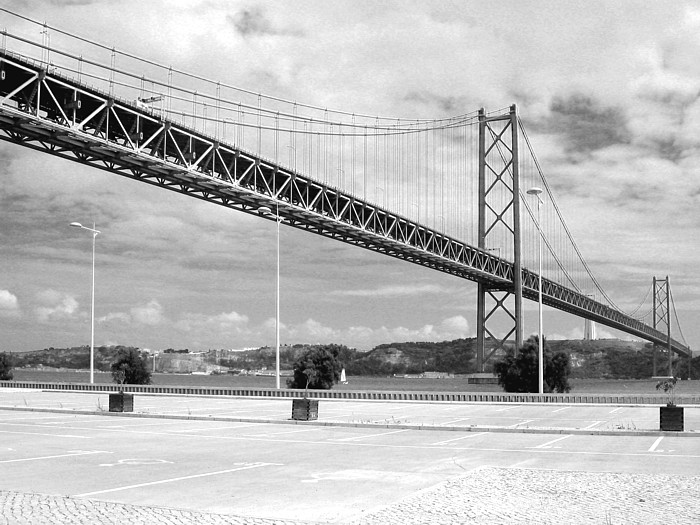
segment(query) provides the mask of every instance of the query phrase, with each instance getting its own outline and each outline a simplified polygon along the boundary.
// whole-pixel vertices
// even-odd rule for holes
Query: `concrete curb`
[[[700,432],[692,431],[677,432],[654,430],[608,430],[557,428],[538,428],[534,427],[516,428],[485,426],[467,426],[463,427],[449,426],[396,424],[339,422],[327,421],[312,421],[282,420],[212,416],[206,416],[155,414],[134,412],[126,413],[102,411],[23,407],[10,407],[0,406],[0,410],[26,412],[75,414],[76,415],[90,415],[135,418],[177,420],[214,421],[249,423],[298,425],[326,427],[366,428],[466,432],[481,432],[504,433],[571,435],[630,436],[700,437]]]

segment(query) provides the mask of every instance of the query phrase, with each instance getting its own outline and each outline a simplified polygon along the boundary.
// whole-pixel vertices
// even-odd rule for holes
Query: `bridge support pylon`
[[[518,151],[518,123],[516,106],[512,105],[507,114],[486,115],[482,108],[479,112],[478,190],[479,196],[478,248],[504,259],[511,257],[514,263],[513,280],[511,286],[495,288],[482,280],[478,283],[477,302],[477,370],[483,372],[487,361],[500,349],[506,349],[509,341],[514,342],[516,348],[522,347],[522,283],[520,221],[520,189]]]
[[[666,328],[667,339],[668,365],[668,377],[673,376],[673,358],[671,333],[670,310],[669,306],[670,298],[670,287],[669,278],[667,275],[665,279],[653,278],[653,325],[654,329]],[[658,376],[657,367],[659,345],[654,342],[653,351],[653,376]]]

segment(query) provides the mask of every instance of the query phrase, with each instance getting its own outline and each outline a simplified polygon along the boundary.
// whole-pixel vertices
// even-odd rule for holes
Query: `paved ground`
[[[658,427],[658,409],[651,407],[485,405],[322,401],[319,416],[324,425],[292,424],[290,400],[136,396],[136,410],[148,414],[108,417],[99,410],[107,406],[106,395],[1,390],[0,399],[0,497],[0,523],[107,523],[204,524],[341,523],[372,524],[437,523],[667,523],[696,523],[700,510],[700,432],[677,434],[638,431]],[[685,410],[692,431],[698,428],[700,406]]]

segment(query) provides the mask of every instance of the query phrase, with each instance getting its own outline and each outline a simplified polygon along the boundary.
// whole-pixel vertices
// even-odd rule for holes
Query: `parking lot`
[[[513,490],[503,488],[523,477],[521,490],[535,490],[538,483],[566,485],[562,476],[578,486],[577,476],[588,476],[590,489],[601,493],[591,512],[604,524],[607,512],[618,512],[627,502],[619,501],[605,510],[605,495],[625,477],[629,487],[652,487],[659,482],[667,495],[677,493],[677,497],[666,498],[678,522],[699,512],[700,433],[688,432],[678,435],[640,430],[658,427],[658,407],[515,405],[322,401],[318,424],[291,422],[291,400],[137,396],[134,415],[115,416],[105,412],[107,395],[8,390],[0,392],[0,456],[0,491],[66,496],[73,500],[178,509],[259,519],[322,522],[372,522],[372,516],[393,516],[398,520],[412,498],[427,506],[432,498],[442,498],[439,508],[462,504],[448,494],[450,483],[478,483],[472,490],[488,489],[480,501],[493,496],[502,504],[492,512],[505,512],[502,523],[510,522],[510,505],[526,518]],[[649,522],[645,512],[657,513],[660,503],[648,496],[628,503]],[[700,406],[686,409],[687,428],[697,428]],[[554,517],[561,517],[562,503],[558,503]],[[669,489],[668,479],[677,480]]]

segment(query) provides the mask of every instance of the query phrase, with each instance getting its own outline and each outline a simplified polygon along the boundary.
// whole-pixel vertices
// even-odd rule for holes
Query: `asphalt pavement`
[[[696,523],[700,510],[700,407],[686,407],[686,433],[658,432],[658,406],[545,405],[338,401],[321,401],[318,422],[291,421],[291,400],[177,396],[135,396],[133,414],[108,413],[107,395],[2,389],[0,395],[0,523],[213,523],[254,524],[295,523],[646,523]]]

